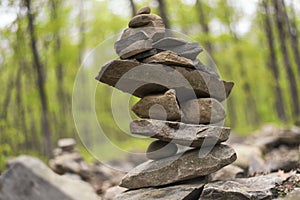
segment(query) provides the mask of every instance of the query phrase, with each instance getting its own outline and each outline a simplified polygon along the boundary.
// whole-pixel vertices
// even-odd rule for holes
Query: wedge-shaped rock
[[[280,184],[286,179],[277,175],[277,173],[267,175],[249,178],[240,178],[229,181],[218,181],[209,183],[205,185],[202,193],[200,199],[203,200],[222,200],[226,199],[237,200],[264,200],[273,199],[274,197],[272,193],[272,189],[274,189],[277,184]]]
[[[179,122],[163,121],[159,120],[147,119],[143,119],[139,120],[134,120],[130,125],[130,130],[132,134],[135,134],[159,139],[163,141],[171,142],[182,145],[186,146],[197,147],[211,146],[225,141],[228,139],[230,132],[230,128],[224,127],[213,126],[203,125],[199,125],[187,124]]]
[[[199,181],[191,183],[185,183],[177,185],[167,187],[157,188],[144,188],[136,190],[132,190],[125,192],[121,194],[116,197],[116,200],[184,200],[190,200],[199,199],[201,192],[202,189],[204,185],[205,181],[203,180],[204,181]]]
[[[196,42],[192,43],[179,39],[170,37],[166,37],[158,41],[153,44],[154,48],[160,49],[163,50],[169,50],[175,52],[176,54],[192,60],[195,60],[199,53],[203,51],[203,48],[197,43]]]
[[[178,148],[176,144],[163,141],[159,140],[155,140],[157,141],[153,141],[148,147],[146,153],[146,157],[152,160],[157,160],[175,155],[177,152]]]
[[[132,35],[136,34],[138,32],[143,31],[150,37],[148,38],[152,39],[154,43],[155,42],[165,37],[166,33],[166,31],[164,27],[144,27],[140,28],[128,28],[124,30],[122,34],[121,39],[123,39]]]
[[[181,112],[178,104],[176,98],[176,94],[175,90],[171,89],[161,95],[150,95],[143,98],[137,103],[132,107],[132,111],[138,116],[142,118],[148,118],[166,120],[171,120],[173,121],[180,120],[181,116]]]
[[[171,51],[163,51],[161,52],[143,60],[142,62],[147,63],[158,63],[168,65],[180,66],[192,68],[195,68],[192,60],[186,58],[178,55],[175,53]]]
[[[194,69],[189,69],[181,67],[175,67],[158,64],[142,64],[136,61],[122,60],[115,60],[103,66],[96,79],[111,86],[115,87],[123,91],[134,95],[138,97],[143,97],[152,94],[162,93],[172,88],[176,90],[177,97],[180,101],[204,97],[213,97],[221,101],[222,101],[229,95],[234,84],[233,82],[227,82],[219,80],[216,77],[201,71]]]
[[[146,187],[156,186],[160,186],[173,183],[180,181],[192,179],[198,177],[207,175],[214,172],[231,163],[236,159],[236,155],[233,149],[228,146],[224,145],[218,145],[211,149],[212,148],[204,149],[194,149],[186,152],[182,155],[177,157],[175,156],[155,161],[148,161],[138,166],[130,171],[122,180],[120,186],[132,189]]]
[[[196,99],[190,100],[186,102],[181,105],[181,108],[184,114],[183,121],[187,123],[202,124],[216,123],[222,120],[226,117],[226,114],[223,105],[215,99],[211,98],[199,98],[201,99]]]
[[[148,26],[155,27],[165,27],[165,26],[161,17],[157,15],[153,14],[139,14],[132,18],[128,25],[131,28],[135,28]]]
[[[200,70],[215,76],[219,78],[220,78],[220,77],[216,70],[211,67],[206,66],[198,59],[197,59],[193,61],[193,63],[196,69]]]

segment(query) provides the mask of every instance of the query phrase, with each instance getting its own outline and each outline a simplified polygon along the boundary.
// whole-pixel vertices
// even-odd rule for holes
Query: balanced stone
[[[114,46],[117,54],[120,56],[121,56],[120,53],[129,46],[138,41],[144,41],[149,39],[148,35],[143,31],[138,31],[140,32],[136,32],[136,33],[125,38],[122,38],[116,42]]]
[[[159,120],[147,119],[142,119],[140,120],[134,120],[130,125],[130,130],[132,134],[147,136],[152,138],[156,138],[167,142],[171,142],[185,146],[197,147],[212,146],[218,143],[224,142],[228,139],[230,132],[230,128],[224,127],[213,126],[205,125],[201,125],[187,124],[179,122],[163,121]]]
[[[176,100],[176,94],[175,90],[171,89],[161,95],[152,95],[146,96],[143,98],[137,103],[132,107],[132,111],[138,116],[142,118],[148,118],[166,120],[171,120],[173,121],[180,120],[181,116],[181,112]]]
[[[195,68],[192,60],[182,57],[171,51],[163,51],[161,52],[143,60],[142,62],[147,63],[157,63],[169,65],[180,66],[192,68]]]
[[[203,97],[213,97],[220,101],[222,101],[229,95],[234,84],[233,82],[228,82],[222,81],[211,75],[195,69],[187,69],[183,67],[169,66],[158,64],[142,64],[136,61],[126,60],[115,60],[108,63],[102,67],[96,79],[102,82],[134,95],[138,97],[143,97],[152,94],[162,93],[168,90],[168,88],[172,88],[176,90],[177,97],[180,101]]]
[[[175,155],[178,149],[176,145],[176,144],[163,141],[159,140],[156,140],[151,143],[147,149],[146,153],[146,157],[153,160],[156,160],[168,157]]]
[[[143,60],[144,59],[154,55],[157,54],[157,50],[155,49],[151,49],[146,51],[145,51],[141,53],[137,54],[132,57],[128,58],[129,59],[135,59],[139,61]]]
[[[219,74],[215,71],[216,70],[211,67],[208,67],[203,64],[199,59],[195,59],[197,60],[194,60],[193,65],[194,63],[195,68],[201,71],[203,71],[210,74],[215,76],[219,78],[220,78]]]
[[[204,179],[199,181],[197,181],[190,183],[183,183],[183,184],[166,187],[158,188],[144,188],[136,190],[130,190],[125,192],[121,194],[116,197],[116,200],[144,200],[142,199],[149,200],[184,200],[182,199],[187,200],[199,199],[201,192],[202,189],[205,183]]]
[[[121,39],[123,39],[132,35],[133,35],[138,32],[143,31],[149,36],[149,38],[153,40],[153,42],[156,42],[161,39],[165,37],[166,33],[166,31],[164,27],[144,27],[140,28],[128,28],[124,30],[122,34]]]
[[[153,14],[139,14],[141,15],[136,15],[136,16],[132,18],[128,25],[131,28],[135,28],[148,26],[153,27],[165,27],[165,26],[161,17],[157,15]]]
[[[154,43],[153,46],[155,48],[165,50],[169,50],[175,52],[176,54],[192,60],[195,60],[199,53],[203,51],[203,49],[199,44],[194,42],[192,43],[179,39],[170,37],[166,37]]]
[[[74,149],[76,145],[76,141],[72,138],[63,138],[59,140],[58,141],[58,147],[62,149],[64,151],[72,151]]]
[[[186,152],[180,156],[176,155],[172,157],[167,158],[154,161],[148,161],[138,166],[130,171],[122,180],[120,186],[132,189],[155,186],[160,186],[191,179],[202,176],[205,176],[214,172],[231,163],[236,159],[236,155],[233,149],[228,146],[220,144],[216,146],[212,149],[196,149],[190,150]],[[203,156],[201,153],[202,150]]]
[[[147,7],[144,7],[140,9],[137,11],[137,15],[144,14],[150,14],[151,12],[151,11],[150,7],[146,6]]]
[[[216,123],[224,119],[226,115],[224,108],[221,103],[216,100],[212,98],[199,98],[201,99],[196,99],[190,100],[186,102],[181,105],[182,112],[184,113],[183,121],[187,123],[202,124]]]

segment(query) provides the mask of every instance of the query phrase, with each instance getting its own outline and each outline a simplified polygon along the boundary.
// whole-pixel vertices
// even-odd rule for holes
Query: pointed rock
[[[103,66],[96,79],[102,82],[117,88],[123,91],[134,95],[138,97],[143,97],[152,94],[164,93],[169,88],[175,89],[177,97],[180,101],[203,97],[213,97],[220,101],[222,101],[229,95],[234,84],[233,82],[227,82],[219,80],[207,73],[196,70],[183,68],[184,67],[174,67],[158,64],[142,64],[136,61],[124,60],[114,60]]]
[[[190,200],[199,199],[201,192],[202,189],[205,183],[205,181],[196,181],[198,182],[188,183],[184,183],[182,184],[165,187],[159,188],[144,188],[137,190],[130,190],[125,192],[121,194],[116,197],[116,200],[143,200],[141,199],[150,200],[184,200]]]
[[[199,44],[195,42],[191,43],[180,39],[169,37],[165,37],[167,38],[162,38],[162,39],[154,43],[153,46],[155,48],[163,50],[169,50],[174,52],[178,55],[192,60],[195,60],[199,53],[203,51],[203,49]]]
[[[173,121],[180,120],[181,116],[181,112],[176,99],[176,94],[175,90],[171,89],[161,95],[152,95],[146,96],[143,98],[132,107],[132,111],[138,116],[142,118],[148,118],[165,120],[169,120]]]
[[[158,63],[168,65],[181,66],[191,68],[195,68],[192,60],[188,59],[184,57],[179,56],[175,53],[171,51],[163,51],[161,52],[143,60],[142,62],[147,63]]]
[[[177,157],[177,156],[167,158],[155,161],[149,161],[142,164],[131,170],[122,180],[120,186],[132,189],[155,186],[160,186],[169,184],[174,183],[179,181],[188,180],[198,177],[207,175],[214,172],[231,163],[236,159],[236,155],[233,149],[228,146],[224,145],[217,145],[211,151],[210,147],[204,155],[199,155],[200,151],[205,151],[205,149],[194,149],[186,152],[182,155]]]
[[[195,59],[197,60],[194,60],[193,65],[194,63],[195,68],[201,71],[203,71],[217,77],[217,78],[221,78],[220,77],[216,70],[211,67],[208,67],[203,64],[199,59]]]
[[[148,6],[146,6],[142,8],[137,11],[137,15],[144,14],[150,14],[151,12],[151,8]]]
[[[199,98],[201,99],[196,99],[190,100],[186,102],[181,105],[182,112],[184,113],[183,122],[197,124],[210,124],[218,122],[222,120],[226,117],[226,114],[223,105],[215,99],[211,98]]]
[[[188,124],[177,122],[165,121],[149,119],[143,119],[139,120],[134,120],[130,125],[130,130],[132,134],[146,136],[159,139],[163,141],[176,143],[185,146],[198,147],[211,146],[225,141],[228,139],[230,132],[230,128],[224,127],[213,126],[203,125],[196,125]]]
[[[172,156],[176,154],[178,149],[176,145],[176,144],[163,141],[159,140],[156,140],[151,143],[147,149],[146,153],[146,157],[153,160],[158,160],[164,158],[166,158]]]

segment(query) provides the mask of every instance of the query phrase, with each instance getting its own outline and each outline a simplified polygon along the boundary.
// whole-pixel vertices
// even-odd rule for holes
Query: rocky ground
[[[299,162],[300,152],[299,148],[300,142],[300,128],[294,127],[286,129],[269,125],[264,127],[260,130],[247,137],[231,136],[228,142],[237,152],[237,161],[208,176],[196,178],[192,180],[169,185],[165,187],[146,188],[137,190],[130,190],[124,193],[127,189],[118,186],[122,178],[125,174],[107,167],[99,163],[87,164],[83,159],[76,149],[74,139],[64,139],[59,141],[58,148],[54,150],[56,156],[49,163],[50,168],[37,159],[27,156],[23,156],[13,159],[8,162],[8,170],[1,175],[0,180],[0,200],[44,200],[55,199],[78,200],[87,199],[91,200],[96,199],[184,199],[199,199],[203,200],[210,199],[281,199],[290,200],[300,199],[300,175]],[[134,167],[145,160],[141,158],[127,158],[123,160],[114,161],[111,163],[120,166],[127,170]]]

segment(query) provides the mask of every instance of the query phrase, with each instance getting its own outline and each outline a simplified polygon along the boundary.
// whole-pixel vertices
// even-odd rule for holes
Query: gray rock
[[[240,178],[244,177],[244,170],[241,168],[237,166],[230,164],[232,165],[225,166],[225,167],[210,175],[212,181],[219,180],[223,180],[221,181],[227,180],[231,180],[236,178]]]
[[[250,178],[243,178],[237,179],[230,181],[218,181],[209,183],[205,185],[202,193],[200,199],[203,200],[222,200],[226,199],[235,200],[266,200],[273,199],[272,189],[275,188],[276,184],[281,184],[285,179],[281,177],[277,176],[277,174],[269,174],[269,175]]]
[[[199,59],[197,59],[193,61],[193,63],[196,69],[197,69],[201,71],[203,71],[210,74],[215,76],[219,78],[220,78],[219,74],[215,71],[216,70],[210,67],[205,66]]]
[[[280,200],[299,200],[300,198],[300,188],[296,188],[295,190],[289,193],[286,197],[280,198]]]
[[[136,34],[138,32],[143,31],[150,37],[148,38],[152,39],[154,43],[155,42],[165,37],[166,33],[166,29],[163,27],[144,27],[140,28],[128,28],[124,30],[122,34],[121,39],[123,39],[132,35]]]
[[[142,164],[131,170],[122,180],[120,186],[125,187],[131,189],[155,186],[160,186],[185,180],[189,180],[201,176],[205,176],[214,172],[231,163],[236,159],[236,155],[233,149],[228,146],[220,144],[216,146],[212,149],[196,149],[185,152],[183,155],[175,156],[155,161],[149,161]]]
[[[155,49],[150,49],[150,50],[137,54],[132,57],[128,58],[129,59],[135,59],[139,61],[143,60],[144,59],[156,54],[157,52],[157,50]]]
[[[105,195],[104,193],[103,198],[105,200],[115,200],[118,195],[127,190],[128,189],[117,186],[113,186],[115,187],[112,187],[105,191]]]
[[[177,144],[162,141],[160,140],[155,140],[157,141],[153,141],[148,147],[146,153],[147,158],[154,160],[158,160],[160,159],[169,157],[175,155],[178,149],[176,145]]]
[[[145,59],[141,62],[148,63],[157,63],[174,66],[181,66],[191,68],[195,68],[192,60],[188,59],[184,57],[179,56],[175,53],[171,51],[163,51],[159,53]]]
[[[190,100],[182,104],[181,106],[182,112],[184,113],[183,122],[189,123],[200,124],[204,124],[215,123],[223,120],[226,116],[226,114],[223,105],[215,99],[211,98],[201,98],[197,99]]]
[[[198,43],[194,42],[195,43],[190,43],[186,41],[179,39],[170,37],[166,37],[154,43],[153,46],[155,48],[165,50],[169,50],[175,52],[176,54],[189,59],[194,60],[195,60],[199,53],[203,51],[203,49]]]
[[[0,200],[47,200],[51,199],[72,200],[80,200],[84,199],[95,200],[100,198],[95,194],[93,188],[89,184],[84,182],[80,180],[76,180],[66,177],[60,176],[54,173],[39,160],[28,156],[21,156],[9,162],[10,168],[6,172],[1,175],[0,180]]]
[[[203,187],[205,182],[203,181],[197,181],[199,182],[189,183],[185,183],[177,185],[167,187],[157,188],[146,188],[135,190],[130,190],[121,194],[117,196],[116,200],[194,200],[199,198]]]
[[[134,120],[130,125],[130,130],[132,134],[135,134],[159,139],[168,142],[173,142],[181,145],[195,147],[201,147],[214,145],[225,141],[228,139],[230,132],[230,128],[226,127],[222,127],[205,125],[198,125],[188,124],[177,122],[165,121],[149,119],[142,119],[140,120]]]
[[[175,90],[171,89],[161,95],[152,95],[146,96],[143,98],[132,107],[132,111],[138,116],[142,118],[148,118],[164,120],[170,120],[174,121],[182,119],[181,118],[181,112],[178,104],[176,98],[176,94]]]
[[[61,138],[63,139],[59,139],[58,142],[58,147],[60,148],[64,151],[70,151],[74,150],[74,149],[76,145],[76,143],[75,139],[71,138]]]
[[[153,14],[141,14],[137,15],[131,19],[128,25],[131,28],[148,27],[162,27],[164,28],[165,26],[161,17],[157,15]]]
[[[142,64],[136,61],[122,60],[114,60],[103,66],[96,79],[102,82],[139,97],[143,97],[151,94],[164,92],[171,88],[176,90],[177,98],[181,101],[195,98],[195,94],[198,97],[213,97],[220,101],[222,101],[229,95],[234,84],[233,82],[227,82],[219,80],[207,73],[196,70],[183,68],[184,67],[174,67],[158,64]]]
[[[146,7],[143,7],[137,11],[137,15],[144,14],[150,14],[151,12],[151,10],[149,6],[144,6]]]

